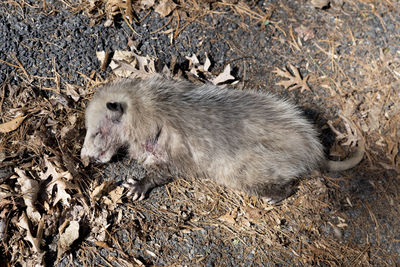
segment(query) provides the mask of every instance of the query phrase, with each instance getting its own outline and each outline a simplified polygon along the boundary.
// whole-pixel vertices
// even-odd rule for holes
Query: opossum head
[[[85,121],[87,130],[84,143],[81,152],[82,161],[86,166],[90,161],[94,161],[104,163],[108,162],[117,151],[120,148],[125,145],[127,140],[126,123],[126,116],[127,104],[114,98],[108,99],[107,95],[101,95],[101,94],[94,97],[87,107],[85,115]]]

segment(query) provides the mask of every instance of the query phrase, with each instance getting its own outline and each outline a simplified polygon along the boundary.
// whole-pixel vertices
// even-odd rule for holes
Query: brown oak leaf
[[[273,72],[277,74],[277,75],[287,79],[289,80],[282,80],[276,83],[276,85],[281,85],[290,90],[300,89],[302,93],[306,90],[311,91],[310,87],[308,86],[307,81],[309,79],[309,75],[308,75],[303,79],[298,69],[289,63],[289,65],[291,72],[287,69],[283,70],[276,68]]]

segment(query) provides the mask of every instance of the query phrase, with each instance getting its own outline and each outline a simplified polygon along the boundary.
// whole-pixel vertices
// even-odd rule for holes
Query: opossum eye
[[[111,114],[109,114],[109,118],[115,123],[121,122],[120,121],[121,116],[122,118],[123,112],[123,103],[117,102],[107,102],[106,105],[107,109],[111,111]]]
[[[107,101],[106,106],[110,111],[114,111],[122,113],[123,111],[121,103],[115,102],[108,102]]]

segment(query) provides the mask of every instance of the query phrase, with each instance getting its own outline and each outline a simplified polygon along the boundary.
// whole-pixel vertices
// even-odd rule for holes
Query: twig
[[[30,78],[30,76],[20,62],[14,53],[11,53],[12,56],[17,63],[19,67],[24,73],[28,80],[28,81],[32,80]]]

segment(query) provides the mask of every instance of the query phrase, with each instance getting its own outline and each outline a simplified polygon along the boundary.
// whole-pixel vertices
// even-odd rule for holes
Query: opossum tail
[[[348,159],[342,161],[338,161],[326,160],[326,162],[325,166],[328,171],[341,171],[353,168],[354,167],[362,160],[365,152],[365,145],[362,139],[358,142],[358,146],[353,153]]]

